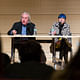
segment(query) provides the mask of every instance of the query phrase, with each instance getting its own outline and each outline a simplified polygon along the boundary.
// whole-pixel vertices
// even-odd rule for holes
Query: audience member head
[[[1,37],[0,39],[0,76],[2,74],[3,70],[2,66],[3,68],[2,63],[1,57],[2,59],[1,54],[2,50],[1,52],[2,48],[1,50]]]
[[[3,53],[2,52],[2,47],[1,40],[1,36],[0,38],[0,75],[2,76],[4,73],[4,71],[7,66],[10,62],[10,59],[8,55]]]
[[[2,60],[2,64],[4,68],[7,67],[8,63],[9,65],[11,61],[8,55],[4,53],[1,53],[1,58],[2,56],[1,60],[2,58],[1,62]]]
[[[79,42],[79,47],[76,53],[75,54],[75,55],[71,60],[66,66],[64,70],[62,71],[56,72],[56,74],[52,76],[52,79],[50,80],[79,80],[80,78],[80,44]]]
[[[42,49],[41,54],[41,63],[46,63],[46,57],[44,51]]]
[[[76,80],[80,79],[80,45],[79,43],[79,47],[76,53],[75,54],[75,55],[68,65],[66,69],[67,72],[65,72],[69,74],[68,75],[67,79],[70,80]]]
[[[19,50],[19,51],[21,62],[32,61],[42,62],[41,61],[41,56],[42,50],[41,45],[37,42],[33,40],[30,40],[28,41],[24,44],[23,44]]]

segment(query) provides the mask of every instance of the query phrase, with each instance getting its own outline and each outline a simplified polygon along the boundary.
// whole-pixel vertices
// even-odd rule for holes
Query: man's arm
[[[27,26],[27,34],[29,35],[33,35],[34,34],[35,24],[33,23],[29,23]]]
[[[16,23],[14,23],[12,27],[8,32],[7,34],[10,35],[18,34],[17,33]]]

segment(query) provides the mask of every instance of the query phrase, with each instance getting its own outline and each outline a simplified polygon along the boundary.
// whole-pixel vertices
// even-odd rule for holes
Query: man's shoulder
[[[13,27],[19,28],[18,27],[22,26],[22,23],[20,22],[15,22],[13,25]]]
[[[28,25],[35,26],[35,24],[31,22],[26,25]]]

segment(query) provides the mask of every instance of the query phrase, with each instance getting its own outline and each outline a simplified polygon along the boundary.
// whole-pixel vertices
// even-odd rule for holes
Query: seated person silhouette
[[[74,56],[69,62],[66,66],[63,71],[57,71],[55,75],[53,73],[52,79],[50,80],[79,80],[80,78],[80,61],[79,63],[80,59],[80,41],[79,43],[79,47]]]
[[[8,64],[10,64],[11,61],[9,56],[5,53],[1,53],[1,59],[4,71],[5,69],[6,68]]]
[[[16,63],[8,65],[7,69],[6,70],[6,75],[5,76],[9,78],[22,78],[20,79],[24,78],[27,78],[33,80],[31,79],[48,80],[50,78],[52,73],[56,71],[52,68],[52,67],[47,65],[41,60],[44,60],[40,58],[42,58],[42,48],[40,44],[40,43],[37,42],[32,40],[28,40],[30,41],[27,41],[27,43],[21,46],[20,50],[19,51],[20,56],[21,54],[20,61],[21,59],[21,63]]]
[[[5,53],[2,52],[2,44],[1,46],[2,42],[0,37],[0,78],[2,78],[4,77],[5,71],[6,68],[8,64],[10,64],[11,61],[10,60],[9,56]],[[1,80],[2,80],[3,79],[1,79]]]

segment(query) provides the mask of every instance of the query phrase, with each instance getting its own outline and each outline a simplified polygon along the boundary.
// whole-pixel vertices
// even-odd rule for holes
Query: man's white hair
[[[21,16],[24,14],[27,14],[28,16],[28,23],[32,22],[31,21],[31,17],[29,13],[27,12],[23,12]]]

